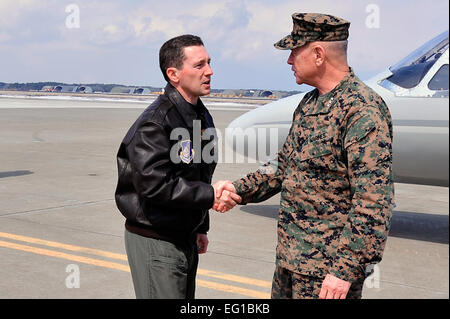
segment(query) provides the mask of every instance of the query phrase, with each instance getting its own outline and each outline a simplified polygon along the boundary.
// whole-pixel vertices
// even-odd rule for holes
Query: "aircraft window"
[[[387,80],[403,88],[410,89],[417,86],[433,65],[448,48],[449,44],[448,31],[446,31],[414,51],[405,58],[390,68],[393,74],[387,78]]]
[[[434,64],[435,60],[423,63],[407,66],[397,69],[392,76],[391,76],[386,79],[403,88],[409,89],[414,87],[418,85],[422,79],[426,74],[433,64]]]
[[[438,71],[430,81],[428,85],[429,89],[432,90],[440,91],[445,90],[449,90],[449,64],[446,64],[441,66],[441,67]]]

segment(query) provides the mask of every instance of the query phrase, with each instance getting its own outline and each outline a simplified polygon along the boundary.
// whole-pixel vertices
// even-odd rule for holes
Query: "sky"
[[[36,82],[49,81],[71,83],[114,83],[128,85],[162,87],[166,85],[159,68],[158,59],[159,48],[168,39],[183,34],[194,34],[201,37],[211,57],[213,70],[212,89],[240,89],[299,90],[290,67],[286,62],[290,51],[274,49],[273,44],[292,31],[292,14],[296,12],[317,12],[335,15],[351,22],[350,31],[348,60],[357,75],[364,80],[384,70],[424,43],[449,28],[449,0],[339,0],[278,0],[274,1],[262,0],[194,1],[170,0],[102,0],[0,0],[0,82]]]

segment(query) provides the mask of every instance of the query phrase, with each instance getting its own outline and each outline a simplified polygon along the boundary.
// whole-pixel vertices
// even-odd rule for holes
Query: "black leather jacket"
[[[214,192],[211,181],[217,160],[207,164],[201,154],[206,145],[214,152],[210,143],[216,143],[215,134],[208,134],[208,139],[201,141],[199,120],[203,117],[202,129],[209,128],[208,133],[214,132],[214,124],[211,116],[199,98],[197,106],[188,103],[172,85],[168,83],[163,94],[143,112],[129,130],[121,144],[117,155],[118,173],[118,181],[115,197],[117,207],[127,220],[128,229],[132,231],[137,229],[146,230],[150,237],[169,239],[179,239],[192,238],[195,233],[206,233],[209,229],[209,211],[214,201]],[[176,136],[181,131],[190,134],[186,136]],[[200,133],[194,137],[194,132]]]

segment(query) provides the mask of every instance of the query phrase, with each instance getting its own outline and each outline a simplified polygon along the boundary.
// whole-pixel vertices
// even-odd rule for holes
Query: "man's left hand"
[[[352,283],[340,279],[332,275],[327,274],[322,284],[322,287],[319,296],[320,299],[345,299],[347,295],[349,289]]]

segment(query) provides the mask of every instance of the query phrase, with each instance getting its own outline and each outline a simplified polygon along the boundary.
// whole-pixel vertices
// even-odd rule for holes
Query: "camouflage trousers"
[[[323,279],[295,273],[276,265],[272,284],[271,299],[318,299],[320,292]],[[361,298],[364,281],[363,280],[352,284],[348,292],[346,299],[359,299]]]

